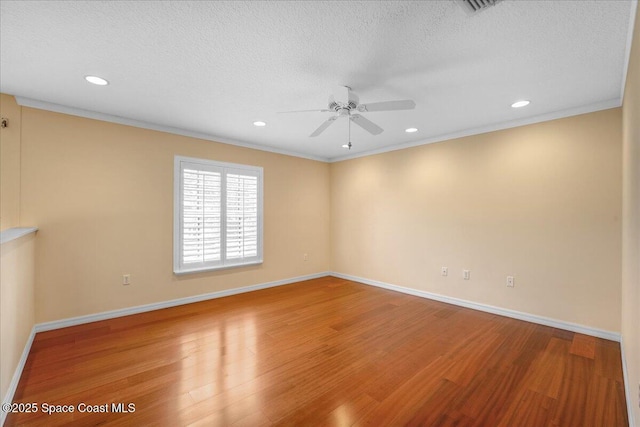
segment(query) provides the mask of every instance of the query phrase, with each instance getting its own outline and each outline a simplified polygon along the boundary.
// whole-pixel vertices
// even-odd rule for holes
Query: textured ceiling
[[[635,1],[537,1],[505,0],[476,15],[468,15],[456,1],[275,2],[64,1],[0,1],[0,91],[17,96],[21,104],[206,137],[212,139],[326,160],[333,160],[443,139],[621,105]],[[416,103],[415,110],[362,113],[385,130],[375,137],[353,125],[351,152],[340,147],[347,141],[347,120],[338,120],[319,137],[310,139],[309,134],[329,117],[330,113],[275,114],[285,110],[327,108],[327,99],[337,84],[350,86],[363,103],[412,98]],[[102,88],[84,82],[84,75],[99,75],[111,83]],[[509,104],[520,99],[531,99],[529,107],[513,110]],[[268,123],[263,129],[251,125],[258,119]],[[418,133],[404,133],[407,127],[418,127]]]

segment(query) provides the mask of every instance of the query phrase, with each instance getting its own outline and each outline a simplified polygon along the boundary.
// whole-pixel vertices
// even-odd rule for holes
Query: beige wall
[[[636,14],[635,28],[625,90],[623,108],[623,171],[622,274],[622,338],[628,374],[627,390],[633,409],[633,413],[636,423],[640,423],[640,398],[639,394],[640,380],[640,6]]]
[[[622,109],[616,109],[330,164],[39,110],[13,106],[23,131],[17,137],[18,168],[10,168],[14,193],[7,207],[13,225],[39,226],[35,255],[35,321],[44,322],[321,272],[330,270],[616,332],[620,330],[621,289]],[[177,277],[172,272],[173,160],[175,154],[263,166],[265,181],[265,263],[259,266]],[[624,107],[625,123],[625,149],[625,182],[629,183],[629,169],[638,177],[638,125],[628,118],[637,116],[638,84],[628,84]],[[637,330],[632,319],[638,319],[637,255],[625,248],[625,258],[636,262],[635,278],[625,277],[636,302],[626,301],[622,327],[629,360],[637,361]],[[638,194],[628,197],[629,185],[625,194],[626,230],[638,231]],[[504,285],[507,274],[516,276],[516,287],[510,290]],[[131,273],[132,285],[121,286],[121,275]],[[462,268],[471,270],[471,281],[461,280]],[[440,267],[449,266],[449,277],[440,276]],[[632,70],[637,74],[637,42]],[[631,214],[627,203],[636,197]]]
[[[0,230],[5,230],[9,228],[20,226],[19,215],[20,179],[20,143],[21,121],[21,109],[16,103],[14,97],[0,93],[0,116],[8,120],[8,127],[0,130]]]
[[[95,313],[327,271],[330,267],[329,218],[329,164],[277,154],[24,107],[22,111],[22,180],[21,223],[39,226],[36,254],[36,321],[42,322]],[[174,154],[261,166],[264,170],[264,261],[263,265],[176,277],[172,272],[173,190],[173,170]],[[123,274],[131,274],[131,286],[121,285]],[[308,253],[308,261],[303,260],[303,253]]]
[[[4,399],[17,366],[35,321],[34,303],[35,235],[31,234],[1,245],[0,250],[0,372],[0,398]]]
[[[31,234],[3,244],[0,249],[0,398],[4,401],[13,375],[35,322],[34,296],[35,280],[35,236]],[[19,214],[20,186],[21,118],[21,110],[12,96],[0,94],[0,115],[8,120],[8,127],[0,130],[0,230],[21,226]]]
[[[464,138],[331,164],[332,268],[337,272],[616,332],[620,331],[621,224],[621,109],[605,111]],[[515,275],[515,289],[505,287],[506,275]],[[471,281],[462,280],[462,269],[471,269]],[[448,278],[440,275],[442,265],[449,268]]]

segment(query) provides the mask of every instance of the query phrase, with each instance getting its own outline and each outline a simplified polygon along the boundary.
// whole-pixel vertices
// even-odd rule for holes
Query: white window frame
[[[174,217],[173,270],[176,275],[260,264],[263,262],[263,168],[254,166],[222,162],[204,159],[179,156],[174,156]],[[183,171],[186,167],[209,171],[219,171],[221,175],[221,253],[220,260],[189,264],[183,263],[183,199]],[[227,227],[226,218],[226,177],[228,173],[244,173],[257,177],[258,184],[257,199],[257,255],[253,257],[246,257],[239,260],[226,260]]]

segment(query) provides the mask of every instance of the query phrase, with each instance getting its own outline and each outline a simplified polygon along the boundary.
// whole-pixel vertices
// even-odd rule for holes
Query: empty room
[[[11,426],[594,426],[638,426],[640,422],[640,24],[638,0],[224,1],[0,1],[0,426]]]

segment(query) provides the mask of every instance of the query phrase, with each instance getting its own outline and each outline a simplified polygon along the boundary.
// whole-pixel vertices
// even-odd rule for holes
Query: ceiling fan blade
[[[278,114],[289,113],[311,112],[331,112],[334,110],[323,109],[319,110],[317,109],[313,110],[302,110],[286,111],[278,112]]]
[[[373,135],[377,135],[383,132],[383,129],[374,123],[362,116],[358,114],[354,114],[350,116],[350,120],[365,130]]]
[[[413,100],[400,100],[396,101],[391,101],[363,104],[358,105],[357,110],[361,112],[391,111],[392,110],[407,110],[414,109],[416,104]]]
[[[332,117],[331,117],[326,121],[321,124],[310,136],[311,137],[315,137],[319,135],[331,125],[338,117],[339,116],[334,116]]]

